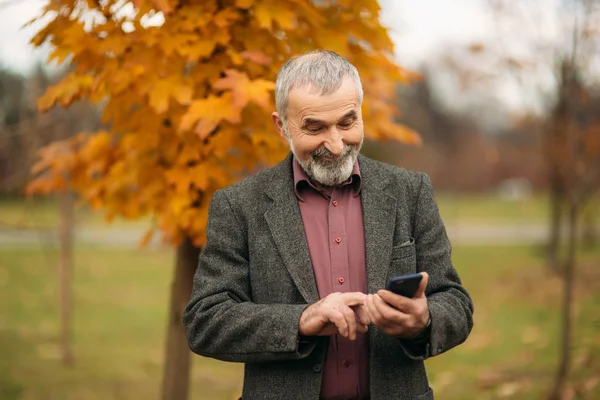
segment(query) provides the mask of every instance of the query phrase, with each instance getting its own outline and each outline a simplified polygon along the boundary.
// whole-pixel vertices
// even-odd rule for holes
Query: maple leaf
[[[90,29],[68,13],[56,11],[73,9],[73,0],[52,0],[47,3],[44,24],[31,41],[36,47],[49,42],[52,46],[50,57],[77,67],[38,99],[38,108],[45,111],[56,105],[67,107],[81,98],[102,104],[102,119],[111,130],[81,136],[66,143],[49,146],[40,155],[33,171],[35,178],[28,187],[28,193],[46,193],[71,187],[93,207],[103,209],[110,215],[136,218],[145,213],[153,214],[167,243],[175,243],[186,235],[202,244],[210,196],[216,190],[239,179],[241,171],[252,171],[256,165],[274,164],[288,152],[287,144],[273,132],[270,122],[275,75],[282,62],[290,56],[314,48],[326,48],[337,52],[355,64],[361,75],[365,92],[363,112],[367,137],[417,144],[421,141],[414,131],[392,122],[397,115],[394,85],[415,80],[417,75],[397,66],[390,57],[391,41],[386,29],[379,22],[380,8],[376,0],[339,0],[332,2],[249,0],[190,2],[175,0],[132,0],[136,11],[126,18],[136,29],[125,32],[116,20],[96,21]],[[105,13],[110,2],[86,1],[90,12]],[[158,26],[144,26],[146,18],[161,11],[166,18]]]
[[[169,0],[147,0],[151,3],[153,7],[162,12],[166,15],[172,13],[173,9],[172,5],[171,5]],[[133,5],[138,9],[142,7],[146,1],[146,0],[132,0]]]
[[[74,101],[81,97],[83,93],[87,92],[93,84],[94,78],[89,75],[79,75],[73,72],[65,77],[62,81],[50,87],[43,96],[40,97],[37,102],[38,108],[43,111],[47,110],[54,106],[57,102],[66,107],[70,105]]]
[[[140,239],[138,242],[138,246],[140,247],[144,247],[148,245],[154,236],[156,231],[157,230],[153,227],[149,229],[148,229]]]
[[[197,165],[192,168],[190,172],[191,176],[191,181],[195,186],[196,188],[202,190],[206,190],[209,185],[211,176],[212,175],[210,169],[208,169],[206,165],[200,164],[202,165]]]
[[[275,87],[274,82],[262,79],[250,80],[246,74],[233,69],[229,69],[225,71],[226,77],[221,79],[214,83],[213,88],[223,90],[230,90],[232,94],[232,105],[237,108],[244,108],[251,100],[266,110],[269,110],[271,106],[270,98],[271,92]]]
[[[247,9],[250,8],[253,4],[255,0],[235,0],[235,2],[236,6],[243,9]]]
[[[211,96],[205,99],[196,100],[192,102],[187,112],[181,120],[180,129],[184,131],[189,130],[193,125],[197,123],[195,132],[203,139],[216,128],[219,123],[224,120],[234,123],[240,122],[241,118],[241,114],[240,109],[230,107],[232,101],[232,97],[231,93],[225,93],[220,96]]]
[[[262,2],[257,4],[253,7],[254,15],[260,27],[271,31],[274,23],[275,23],[283,29],[288,30],[293,30],[296,26],[296,16],[294,12],[284,5],[286,4],[278,1],[276,2]]]
[[[225,28],[234,22],[240,20],[242,17],[240,13],[236,9],[232,8],[227,8],[215,14],[214,21],[215,25],[220,28]]]
[[[390,139],[414,145],[422,145],[421,139],[417,132],[403,125],[395,124],[388,122],[383,125],[382,130],[385,135]]]
[[[240,56],[245,59],[249,60],[257,64],[264,65],[268,65],[272,63],[272,58],[267,56],[263,52],[259,51],[245,51],[241,53],[240,52]]]
[[[170,98],[174,98],[178,102],[183,105],[188,105],[191,101],[193,92],[192,88],[175,77],[168,79],[156,79],[151,86],[151,90],[149,94],[149,104],[157,113],[161,114],[167,111]]]

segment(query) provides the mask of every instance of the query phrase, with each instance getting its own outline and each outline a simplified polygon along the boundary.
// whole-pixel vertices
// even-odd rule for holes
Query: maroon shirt
[[[322,298],[334,292],[367,292],[364,231],[361,200],[360,196],[361,182],[360,170],[357,161],[350,179],[339,188],[326,190],[310,180],[298,162],[294,158],[293,167],[295,191],[298,198],[319,295]],[[321,399],[365,399],[369,397],[368,339],[366,334],[357,334],[357,340],[351,341],[339,335],[330,336],[325,362],[321,390]]]

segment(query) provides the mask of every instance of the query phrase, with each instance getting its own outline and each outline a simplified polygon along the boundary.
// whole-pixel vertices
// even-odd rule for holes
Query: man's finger
[[[329,315],[328,314],[328,319],[335,324],[339,333],[343,336],[346,337],[348,336],[348,326],[346,320],[344,316],[341,312],[337,310],[331,309],[331,311]]]
[[[370,319],[368,313],[366,304],[362,305],[351,307],[354,311],[358,320],[358,322],[364,325],[368,326],[370,323]]]
[[[356,338],[356,329],[357,321],[356,323],[355,313],[349,307],[345,306],[344,306],[340,308],[340,311],[343,315],[345,319],[346,323],[348,327],[348,333],[346,337],[351,340],[355,340]]]
[[[396,325],[404,319],[405,314],[398,310],[392,307],[388,304],[377,294],[375,294],[373,300],[375,306],[380,314],[383,318],[385,320],[390,324]]]
[[[347,293],[341,293],[340,297],[344,305],[349,306],[355,306],[364,304],[366,300],[366,296],[364,293],[358,292],[349,292]]]
[[[399,295],[387,290],[379,290],[376,294],[388,304],[401,311],[410,314],[414,307],[414,300],[401,295]]]
[[[384,319],[377,308],[374,303],[374,295],[369,294],[367,298],[367,307],[369,314],[370,321],[377,327],[381,327],[382,323],[386,323]]]
[[[416,293],[415,294],[414,298],[420,298],[425,297],[425,292],[428,282],[428,273],[426,272],[420,272],[423,277],[418,288]]]

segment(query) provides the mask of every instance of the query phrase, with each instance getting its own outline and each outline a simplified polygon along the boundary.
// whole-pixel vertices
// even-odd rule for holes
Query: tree
[[[280,160],[287,151],[286,144],[271,130],[269,114],[273,108],[272,93],[276,71],[285,59],[306,50],[320,48],[332,50],[348,58],[359,69],[365,89],[364,117],[367,138],[419,143],[418,134],[393,122],[395,83],[409,83],[415,76],[392,62],[393,46],[386,29],[379,24],[380,8],[376,0],[290,0],[213,0],[195,1],[159,0],[130,2],[111,0],[53,0],[46,5],[42,17],[50,22],[31,40],[36,47],[48,41],[54,47],[49,60],[72,63],[74,70],[39,99],[39,108],[46,111],[56,105],[68,106],[78,99],[88,99],[103,106],[103,119],[109,129],[55,143],[42,149],[28,193],[43,193],[73,189],[94,208],[104,210],[109,220],[114,217],[137,218],[150,213],[156,221],[141,241],[146,243],[158,229],[164,241],[179,246],[170,311],[163,399],[183,399],[187,396],[189,354],[183,335],[181,312],[190,295],[190,281],[196,266],[195,255],[205,239],[204,230],[209,202],[214,191],[235,181],[245,174]]]
[[[0,173],[1,191],[7,194],[21,193],[29,178],[29,171],[35,156],[33,149],[39,148],[42,143],[47,144],[54,140],[66,139],[81,129],[96,129],[98,122],[97,111],[82,101],[67,110],[56,109],[47,114],[41,115],[36,113],[35,101],[58,77],[48,73],[40,64],[31,73],[23,77],[18,76],[8,71],[0,71]],[[63,192],[55,194],[58,205],[59,225],[57,235],[59,250],[58,274],[59,344],[61,359],[64,365],[72,365],[73,355],[71,344],[72,286],[72,255],[74,223],[73,198],[71,193]],[[23,226],[10,226],[19,229]]]
[[[549,400],[559,400],[563,398],[564,387],[569,375],[571,362],[571,339],[573,327],[573,307],[574,279],[577,263],[576,251],[578,243],[579,227],[583,209],[600,188],[600,118],[597,114],[597,107],[600,103],[599,99],[593,99],[588,89],[582,84],[580,76],[570,63],[566,63],[563,67],[561,94],[569,101],[560,100],[557,108],[561,110],[557,124],[561,132],[555,135],[552,149],[556,151],[554,159],[559,180],[563,189],[562,195],[567,209],[567,235],[566,240],[567,254],[562,266],[561,271],[563,281],[561,357],[554,386],[549,395]]]
[[[555,2],[550,6],[537,2],[525,2],[517,0],[491,0],[497,32],[497,42],[474,43],[464,49],[458,64],[458,83],[476,86],[476,90],[494,93],[515,82],[519,93],[521,121],[529,119],[522,116],[536,116],[530,121],[542,120],[544,145],[539,147],[546,164],[545,168],[550,195],[550,231],[546,256],[549,269],[559,274],[563,284],[560,351],[560,356],[555,381],[548,398],[554,400],[562,398],[570,372],[573,321],[573,287],[577,264],[576,252],[582,211],[600,187],[600,125],[596,92],[600,77],[597,72],[600,50],[600,0],[574,0]],[[561,234],[566,224],[566,235]],[[560,252],[565,247],[566,255]]]
[[[595,65],[598,61],[598,44],[599,32],[596,28],[600,21],[600,2],[596,0],[573,0],[565,1],[549,7],[532,4],[525,5],[513,0],[492,0],[492,4],[498,30],[499,42],[503,52],[501,59],[520,86],[521,91],[531,102],[535,102],[550,115],[544,128],[544,148],[550,197],[550,227],[546,253],[548,265],[552,271],[560,272],[559,250],[564,223],[568,215],[568,200],[566,196],[568,185],[561,170],[565,156],[566,127],[569,123],[566,119],[571,102],[576,101],[573,97],[571,81],[575,72],[583,86],[590,86],[599,78],[594,73]]]
[[[563,285],[561,354],[554,384],[548,396],[552,400],[562,399],[570,370],[573,321],[573,289],[577,262],[576,254],[582,210],[600,187],[600,125],[592,89],[598,82],[598,75],[594,73],[594,66],[598,61],[600,33],[597,29],[600,18],[600,2],[596,0],[571,0],[562,3],[555,9],[560,35],[554,38],[542,37],[541,32],[533,29],[534,37],[530,44],[532,49],[529,59],[507,56],[506,62],[511,65],[522,83],[533,73],[542,76],[550,66],[554,84],[549,97],[544,89],[537,94],[546,97],[549,119],[546,127],[545,154],[547,162],[551,210],[551,225],[547,256],[549,267],[561,274]],[[516,24],[514,18],[518,16],[516,2],[509,0],[493,0],[493,4],[497,15],[510,24],[512,31],[517,26],[528,25],[522,20]],[[566,241],[566,257],[560,263],[559,250],[562,244],[561,232],[563,223],[567,224]],[[548,12],[548,8],[536,11]],[[545,62],[534,62],[536,58]]]
[[[19,75],[0,67],[0,187],[3,194],[10,191],[14,190],[15,183],[14,174],[14,167],[11,169],[11,150],[19,149],[21,146],[17,132],[10,129],[17,124],[22,117],[24,90],[24,79]]]

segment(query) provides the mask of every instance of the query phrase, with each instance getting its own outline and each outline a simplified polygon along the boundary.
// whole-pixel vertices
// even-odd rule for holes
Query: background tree
[[[491,4],[495,18],[498,41],[501,51],[496,58],[496,65],[503,65],[527,100],[525,104],[548,116],[543,127],[544,146],[543,153],[545,159],[550,198],[550,227],[546,252],[549,268],[560,273],[559,249],[565,220],[568,214],[568,183],[564,181],[563,169],[567,151],[566,141],[569,123],[568,118],[574,116],[569,110],[570,105],[578,102],[573,80],[577,77],[578,84],[591,88],[598,83],[598,76],[595,72],[599,53],[598,40],[600,32],[596,29],[600,22],[600,2],[596,0],[569,0],[549,7],[538,4],[525,4],[512,0],[492,0]]]
[[[549,267],[560,274],[563,282],[561,355],[554,385],[548,397],[554,400],[562,398],[564,386],[569,374],[571,359],[573,307],[573,289],[580,221],[584,207],[600,187],[600,134],[598,113],[594,106],[599,78],[596,67],[600,52],[598,27],[600,23],[600,2],[596,0],[573,0],[559,3],[556,8],[544,8],[530,5],[523,7],[511,0],[492,0],[504,53],[500,57],[509,67],[519,83],[524,95],[531,99],[537,98],[547,113],[544,129],[544,154],[547,166],[550,201],[550,234],[547,247],[547,259]],[[543,35],[539,26],[534,26],[526,20],[545,21],[540,15],[551,19],[557,26],[555,35]],[[518,47],[507,41],[511,39],[510,30],[522,40],[522,33],[517,27],[526,27],[528,52],[519,54]],[[562,263],[559,252],[565,243],[566,254]],[[561,233],[566,222],[566,239],[562,240]],[[530,18],[535,13],[539,13],[537,19]]]
[[[554,386],[549,396],[550,400],[559,400],[563,398],[563,390],[570,371],[571,358],[574,286],[574,278],[577,263],[576,255],[579,233],[579,227],[583,211],[600,187],[600,116],[595,107],[599,103],[582,84],[576,72],[568,64],[564,66],[561,94],[569,99],[565,102],[562,98],[558,105],[561,112],[553,115],[561,117],[557,122],[560,133],[554,135],[551,149],[555,151],[553,158],[558,175],[556,179],[561,182],[564,205],[567,210],[567,232],[566,245],[567,253],[560,269],[563,278],[562,327],[561,357]]]
[[[68,110],[56,109],[46,115],[37,113],[36,106],[36,98],[42,95],[50,85],[58,80],[63,72],[51,73],[38,64],[28,76],[16,75],[9,71],[0,71],[0,195],[15,196],[23,190],[29,179],[29,170],[35,159],[35,149],[56,140],[65,139],[82,130],[95,130],[98,126],[98,118],[96,110],[87,103],[79,102]],[[72,272],[73,258],[72,254],[74,231],[74,198],[71,192],[64,191],[56,194],[59,218],[58,237],[60,255],[58,264],[59,288],[58,308],[59,312],[59,340],[61,360],[66,365],[72,364],[73,356],[71,345],[72,307]],[[21,224],[13,225],[8,228],[21,229],[25,228]]]
[[[178,246],[169,315],[163,393],[164,399],[183,399],[187,397],[189,370],[189,355],[181,321],[181,313],[190,296],[191,281],[200,247],[205,239],[204,230],[209,202],[214,191],[233,182],[248,173],[281,160],[288,147],[272,130],[269,114],[273,109],[272,93],[276,71],[285,59],[306,50],[320,48],[332,50],[348,58],[359,69],[365,90],[364,118],[367,138],[375,140],[388,139],[414,144],[419,142],[418,134],[392,121],[397,112],[394,103],[395,84],[410,82],[415,76],[394,64],[392,43],[385,28],[379,24],[379,6],[376,0],[309,1],[305,0],[223,0],[189,1],[162,0],[130,2],[104,0],[56,0],[48,3],[42,16],[48,23],[31,41],[36,46],[49,41],[54,48],[49,60],[71,63],[73,70],[39,99],[40,110],[48,110],[57,104],[67,107],[80,98],[102,105],[102,118],[109,128],[49,145],[40,152],[40,159],[33,171],[36,175],[28,189],[29,194],[74,190],[95,209],[104,209],[108,219],[118,216],[134,219],[150,213],[155,221],[141,242],[146,243],[157,229],[161,231],[163,241]]]

